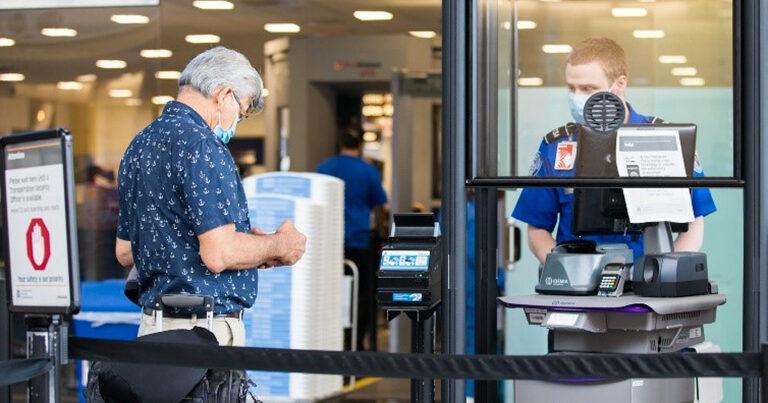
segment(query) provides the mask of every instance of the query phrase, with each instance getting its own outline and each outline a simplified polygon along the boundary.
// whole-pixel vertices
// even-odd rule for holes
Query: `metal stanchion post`
[[[27,358],[50,357],[53,363],[51,372],[29,380],[28,387],[28,403],[40,403],[59,402],[61,397],[60,390],[60,365],[66,364],[67,356],[66,350],[67,336],[67,326],[63,324],[60,315],[29,315],[24,318],[27,326]]]
[[[761,347],[762,369],[760,376],[760,401],[763,403],[768,403],[768,344],[762,344]]]
[[[412,321],[412,353],[427,353],[432,354],[434,350],[433,346],[434,316],[431,312],[427,318],[411,317]],[[411,401],[421,403],[430,403],[434,402],[434,379],[411,379]]]

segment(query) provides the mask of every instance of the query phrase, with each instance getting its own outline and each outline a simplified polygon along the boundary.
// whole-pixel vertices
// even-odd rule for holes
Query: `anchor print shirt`
[[[238,232],[250,232],[247,203],[236,166],[228,149],[215,135],[199,114],[183,103],[170,101],[166,105],[161,115],[137,135],[127,148],[119,167],[119,183],[120,207],[117,237],[131,242],[134,261],[138,271],[140,286],[140,305],[154,308],[161,295],[186,292],[214,296],[216,314],[232,313],[249,307],[254,303],[257,293],[257,270],[228,270],[216,275],[209,271],[200,257],[198,235],[223,225],[234,223]]]

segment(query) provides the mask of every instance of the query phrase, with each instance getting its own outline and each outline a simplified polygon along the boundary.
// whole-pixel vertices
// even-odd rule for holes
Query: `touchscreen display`
[[[429,270],[430,251],[416,250],[384,250],[382,254],[380,265],[380,269],[383,271],[418,271],[425,272]]]

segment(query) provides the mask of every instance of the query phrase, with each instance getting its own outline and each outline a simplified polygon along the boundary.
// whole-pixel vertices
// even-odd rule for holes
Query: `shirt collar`
[[[209,126],[202,117],[202,116],[189,106],[181,102],[174,100],[170,100],[172,101],[167,102],[163,110],[162,114],[170,116],[187,116],[192,119],[196,123],[207,128]]]

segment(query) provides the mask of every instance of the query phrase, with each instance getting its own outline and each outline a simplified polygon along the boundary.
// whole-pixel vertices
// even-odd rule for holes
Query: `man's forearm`
[[[546,257],[556,245],[556,242],[549,231],[530,225],[529,224],[527,230],[529,247],[539,261],[543,264],[546,259]]]
[[[674,247],[675,251],[684,252],[682,251],[696,252],[700,250],[703,243],[704,233],[704,221],[703,217],[697,217],[696,220],[688,224],[688,231],[680,233],[674,242]]]
[[[259,267],[276,260],[280,258],[279,252],[280,250],[278,235],[256,235],[248,233],[234,232],[231,245],[222,251],[225,268],[234,270],[251,269],[255,267]]]

